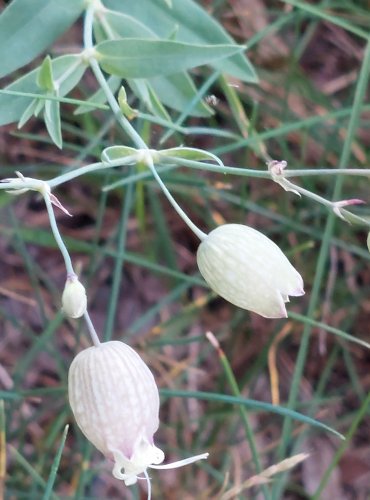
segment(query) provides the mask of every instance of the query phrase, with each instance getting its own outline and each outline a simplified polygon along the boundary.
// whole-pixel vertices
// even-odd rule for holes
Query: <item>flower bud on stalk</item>
[[[73,276],[68,276],[66,282],[62,297],[62,308],[66,315],[72,318],[78,318],[84,315],[87,308],[87,299],[85,287],[81,283],[76,275],[71,275]]]
[[[137,353],[129,346],[119,341],[110,341],[84,350],[77,355],[70,366],[68,380],[69,401],[77,423],[84,435],[109,459],[114,461],[113,474],[117,479],[123,479],[126,485],[136,484],[139,474],[144,474],[148,483],[148,498],[150,498],[150,483],[146,468],[172,468],[181,466],[203,458],[207,458],[208,454],[200,455],[171,464],[158,466],[164,459],[164,453],[154,445],[153,436],[159,425],[159,393],[152,373]]]
[[[264,317],[271,318],[287,317],[287,313],[284,303],[289,301],[289,296],[299,296],[304,294],[302,278],[275,243],[258,231],[250,227],[237,224],[227,224],[218,227],[209,233],[199,246],[197,254],[197,261],[201,273],[211,288],[222,297],[237,306],[257,313]]]

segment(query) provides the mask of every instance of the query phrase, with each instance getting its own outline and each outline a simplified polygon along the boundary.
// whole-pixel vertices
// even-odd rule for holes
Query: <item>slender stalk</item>
[[[119,219],[119,225],[117,237],[117,243],[115,263],[113,273],[113,280],[110,293],[109,303],[105,325],[104,332],[104,340],[107,341],[111,340],[113,332],[114,320],[116,316],[117,308],[119,301],[119,293],[121,288],[122,274],[121,270],[125,259],[125,251],[128,223],[129,217],[132,205],[134,184],[129,184],[124,192],[124,203],[122,204],[121,213]]]
[[[66,268],[67,275],[71,275],[72,276],[76,274],[74,271],[70,255],[63,241],[58,228],[57,225],[52,205],[49,197],[47,192],[43,191],[42,194],[43,195],[48,213],[51,228],[56,241],[64,259]],[[85,311],[84,316],[85,321],[92,341],[95,346],[100,346],[100,341],[97,334],[90,317],[87,311]]]
[[[98,347],[101,343],[95,329],[88,312],[89,311],[85,311],[84,316],[85,321],[91,338],[94,345],[94,346]]]
[[[348,168],[340,169],[329,169],[326,168],[322,169],[292,169],[290,170],[288,169],[284,171],[284,177],[292,177],[315,176],[327,176],[336,175],[345,176],[349,175],[354,176],[361,176],[370,177],[370,169],[346,169]]]
[[[136,161],[136,155],[126,157],[111,161],[108,163],[102,162],[98,162],[80,167],[47,181],[48,185],[52,188],[71,180],[77,177],[99,170],[120,166],[124,166],[132,164]],[[0,186],[1,189],[1,183]]]
[[[281,185],[289,190],[293,192],[295,191],[301,195],[305,196],[327,207],[328,208],[333,209],[335,206],[335,202],[333,202],[324,198],[317,194],[307,190],[290,182],[285,179],[283,179]]]
[[[196,226],[178,204],[158,174],[154,166],[152,158],[150,154],[146,154],[144,160],[146,164],[152,173],[154,177],[160,186],[163,192],[177,213],[188,226],[202,242],[208,235],[205,233]]]
[[[57,225],[53,208],[48,193],[44,192],[41,194],[43,195],[47,210],[52,231],[57,244],[62,254],[65,263],[67,275],[71,275],[72,276],[76,274],[74,271],[70,255],[63,241],[61,236]]]
[[[105,94],[116,119],[119,124],[139,149],[147,149],[147,145],[125,117],[122,113],[120,108],[111,90],[108,85],[97,61],[93,55],[90,55],[89,62],[91,68],[98,82]],[[94,14],[94,7],[90,6],[86,12],[83,37],[85,49],[89,52],[94,53],[92,34]]]

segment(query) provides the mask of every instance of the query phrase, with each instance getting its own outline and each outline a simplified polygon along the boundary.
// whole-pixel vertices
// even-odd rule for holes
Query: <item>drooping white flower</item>
[[[159,393],[153,375],[142,359],[132,348],[120,341],[109,341],[84,350],[77,355],[70,366],[68,378],[69,401],[77,423],[83,433],[106,457],[114,462],[113,475],[128,485],[136,483],[140,474],[144,474],[148,482],[148,498],[150,498],[150,483],[147,473],[147,468],[172,468],[181,466],[203,458],[207,458],[208,454],[201,455],[167,465],[159,465],[164,459],[164,452],[154,445],[153,436],[159,425]]]
[[[64,290],[62,296],[62,309],[66,315],[72,318],[78,318],[84,315],[87,308],[87,299],[85,287],[81,283],[76,275],[72,275],[67,277]]]
[[[304,294],[302,278],[277,245],[263,234],[248,226],[237,224],[227,224],[218,227],[209,233],[199,246],[197,254],[197,260],[200,271],[210,287],[222,297],[237,306],[257,313],[268,318],[287,317],[285,305],[289,300],[289,296],[299,296]]]

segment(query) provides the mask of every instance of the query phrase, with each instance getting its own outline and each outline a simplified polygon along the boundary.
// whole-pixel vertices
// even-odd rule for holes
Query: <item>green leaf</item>
[[[48,480],[42,500],[49,500],[52,496],[52,492],[54,484],[56,479],[57,473],[60,463],[68,432],[70,426],[67,424],[64,429],[61,441],[56,454],[54,458],[49,476]]]
[[[49,55],[45,57],[45,58],[39,69],[37,76],[37,84],[41,89],[52,92],[54,89],[54,84],[52,68],[51,59]]]
[[[46,127],[49,134],[51,138],[58,148],[62,149],[62,135],[61,131],[60,108],[60,103],[55,100],[46,100],[45,103],[44,118]]]
[[[60,82],[59,93],[60,97],[66,95],[71,89],[75,87],[83,75],[86,69],[86,65],[79,55],[64,55],[51,61],[54,79]],[[4,125],[10,123],[18,121],[32,101],[34,99],[29,97],[0,94],[0,125]],[[37,78],[39,69],[35,69],[20,78],[5,88],[8,90],[33,93],[43,95],[45,94],[41,91],[37,84]],[[65,79],[61,78],[65,74],[69,76]]]
[[[183,159],[197,161],[201,161],[205,160],[209,161],[214,161],[224,168],[223,162],[215,155],[207,151],[195,148],[185,147],[170,148],[172,149],[161,150],[157,152],[160,157],[167,157],[167,159]]]
[[[105,0],[105,5],[109,8],[131,16],[151,30],[161,39],[165,39],[177,29],[177,40],[181,42],[204,44],[234,44],[234,41],[218,22],[193,0],[183,0],[174,2],[171,8],[162,0]],[[259,80],[253,67],[244,54],[237,54],[222,61],[213,61],[212,66],[243,81],[255,83]]]
[[[191,78],[185,71],[174,75],[165,76],[160,76],[150,79],[150,89],[146,94],[148,98],[144,99],[133,89],[137,96],[144,101],[150,110],[158,116],[163,117],[163,112],[158,113],[158,108],[157,103],[161,103],[178,111],[182,111],[197,94],[197,90]],[[148,28],[141,22],[131,16],[109,10],[103,13],[105,22],[109,27],[111,32],[110,35],[119,38],[132,38],[159,39],[155,32]],[[199,100],[190,113],[191,116],[211,116],[213,113],[212,109],[203,101]],[[95,23],[95,32],[98,32],[97,28],[97,23]],[[99,41],[103,41],[100,35]]]
[[[118,94],[118,102],[121,110],[124,115],[130,120],[131,120],[137,116],[138,112],[138,111],[134,109],[128,104],[127,100],[127,96],[125,88],[122,85],[121,87]]]
[[[294,419],[298,421],[329,432],[341,439],[346,439],[342,434],[320,421],[285,407],[250,399],[223,394],[197,391],[189,391],[173,389],[161,389],[160,394],[166,399],[170,397],[192,398],[200,400],[217,402],[225,404],[231,404],[243,406],[247,408],[251,411],[266,411]]]
[[[60,35],[64,33],[83,11],[85,4],[84,0],[13,0],[7,8],[0,14],[0,78],[21,67],[31,61],[53,43]]]
[[[140,21],[133,17],[124,13],[120,13],[115,11],[108,10],[102,13],[106,22],[114,33],[114,38],[136,38],[155,39],[159,38],[154,31],[153,31]],[[94,23],[94,28],[96,25]],[[113,38],[111,35],[110,38]]]
[[[36,113],[39,105],[39,101],[37,99],[33,99],[23,113],[19,120],[18,125],[18,129],[22,128],[25,123]]]
[[[137,160],[135,159],[138,155],[138,150],[134,148],[123,146],[113,146],[107,148],[103,150],[101,157],[103,163],[109,163],[115,160],[132,156],[136,157],[130,164],[135,164]]]
[[[96,56],[103,69],[108,73],[127,78],[148,78],[157,76],[177,73],[197,66],[204,65],[242,51],[245,47],[234,45],[206,45],[192,44],[162,40],[132,39],[127,39],[107,41],[100,43],[96,46]]]

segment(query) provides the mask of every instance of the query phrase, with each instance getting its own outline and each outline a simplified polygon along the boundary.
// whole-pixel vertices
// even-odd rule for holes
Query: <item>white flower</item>
[[[85,287],[81,283],[76,275],[72,275],[67,277],[65,287],[62,296],[62,309],[66,315],[72,318],[78,318],[84,315],[87,308],[87,299]]]
[[[135,484],[140,474],[144,474],[148,483],[148,498],[150,498],[150,482],[146,471],[148,467],[155,468],[169,468],[178,467],[202,458],[207,458],[208,454],[204,454],[171,464],[158,466],[164,459],[164,453],[154,445],[153,436],[159,425],[159,393],[152,373],[137,353],[129,346],[119,341],[109,341],[84,350],[77,355],[70,366],[68,380],[69,401],[77,423],[84,435],[109,459],[114,460],[113,474],[116,478],[124,480],[126,485]]]
[[[201,273],[211,288],[226,300],[240,307],[257,313],[268,318],[286,317],[287,313],[284,303],[289,301],[289,296],[299,296],[304,294],[302,278],[275,243],[261,233],[248,226],[236,224],[227,224],[214,229],[201,243],[198,249],[197,256],[198,265]]]

